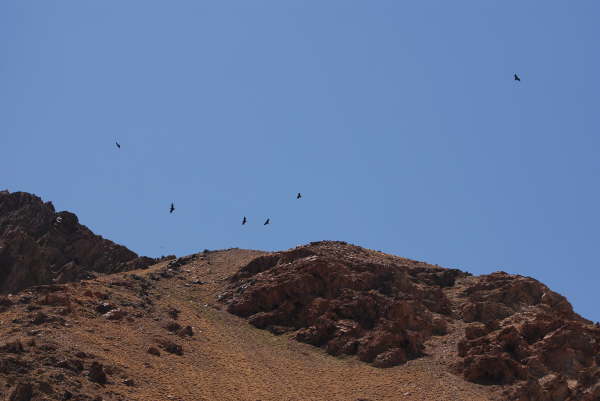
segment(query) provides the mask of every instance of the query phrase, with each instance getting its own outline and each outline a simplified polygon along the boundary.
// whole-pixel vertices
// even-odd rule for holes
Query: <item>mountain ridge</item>
[[[425,400],[600,401],[600,327],[575,313],[567,299],[533,278],[500,272],[479,276],[356,246],[342,241],[319,241],[276,253],[234,248],[163,259],[140,258],[129,250],[93,234],[68,212],[55,212],[53,206],[30,194],[1,192],[0,197],[0,262],[17,261],[9,266],[0,263],[0,272],[13,273],[12,279],[1,281],[10,294],[0,295],[0,396],[12,401],[51,400],[121,401],[128,400],[355,400]],[[61,269],[52,269],[49,260]]]
[[[66,211],[56,212],[52,202],[44,202],[37,196],[24,192],[10,192],[6,190],[0,192],[0,293],[7,293],[21,290],[29,286],[66,282],[91,277],[96,273],[109,273],[142,268],[154,263],[154,258],[140,257],[133,251],[95,234],[85,226],[80,224],[77,215]]]

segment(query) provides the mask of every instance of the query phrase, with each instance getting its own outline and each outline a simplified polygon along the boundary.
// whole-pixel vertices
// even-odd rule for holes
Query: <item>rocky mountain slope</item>
[[[0,192],[0,283],[5,295],[0,295],[0,399],[15,401],[46,400],[194,400],[323,400],[366,401],[389,400],[437,400],[600,401],[600,327],[576,314],[567,300],[532,278],[498,272],[480,277],[339,242],[323,241],[276,253],[234,249],[200,253],[177,259],[153,261],[92,234],[70,212],[55,213],[53,206],[29,194]]]
[[[426,355],[426,343],[435,344],[457,336],[456,351],[448,371],[458,372],[468,381],[488,385],[505,385],[502,395],[508,399],[528,400],[600,400],[600,328],[576,314],[566,299],[534,279],[500,272],[478,277],[474,277],[454,269],[446,269],[372,251],[343,243],[321,242],[289,251],[272,254],[255,259],[230,278],[229,288],[221,297],[229,312],[245,318],[255,327],[267,329],[276,334],[291,333],[295,340],[323,347],[331,355],[357,355],[360,360],[378,367],[390,367]]]
[[[337,242],[319,242],[284,252],[268,253],[235,249],[202,253],[159,263],[143,270],[112,274],[74,283],[34,287],[0,299],[0,397],[12,400],[335,400],[554,400],[600,400],[599,328],[574,313],[566,300],[531,278],[499,273],[478,277]]]
[[[7,293],[17,291],[33,285],[67,282],[92,277],[93,273],[110,273],[142,268],[154,263],[154,259],[141,257],[126,248],[94,234],[86,227],[79,224],[77,216],[69,212],[56,212],[51,202],[44,203],[39,197],[23,192],[11,193],[7,191],[0,191],[0,293]]]
[[[219,297],[230,288],[230,278],[258,257],[269,255],[263,252],[233,249],[203,253],[160,263],[143,270],[108,275],[75,283],[35,287],[0,299],[0,370],[0,399],[22,400],[186,400],[244,400],[278,401],[283,400],[364,400],[490,400],[494,392],[491,387],[468,382],[448,370],[442,356],[456,353],[456,345],[447,344],[434,351],[427,342],[423,357],[386,369],[376,368],[353,357],[334,357],[311,345],[295,341],[289,333],[279,335],[251,326],[247,321],[228,312]]]

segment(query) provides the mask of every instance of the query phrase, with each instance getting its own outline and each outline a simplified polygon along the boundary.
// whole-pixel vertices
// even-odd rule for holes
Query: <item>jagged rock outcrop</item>
[[[0,195],[0,293],[14,292],[33,285],[40,285],[56,282],[61,283],[90,277],[94,273],[111,273],[146,267],[155,262],[153,258],[140,257],[122,245],[118,245],[95,234],[79,223],[76,215],[66,211],[56,212],[51,202],[44,203],[39,197],[27,193],[2,191]]]
[[[297,340],[326,348],[327,352],[334,355],[356,354],[360,360],[382,367],[397,365],[422,355],[424,341],[433,335],[445,333],[447,319],[451,313],[450,303],[442,291],[443,286],[452,286],[456,278],[467,275],[457,270],[445,269],[387,255],[339,242],[318,242],[307,246],[256,258],[231,278],[231,290],[221,295],[221,300],[227,303],[229,312],[249,319],[250,323],[259,328],[264,328],[278,334],[293,331]]]
[[[458,343],[452,367],[467,380],[478,384],[503,386],[503,399],[523,401],[600,401],[600,328],[576,314],[567,300],[535,279],[501,272],[475,277],[455,269],[447,269],[388,255],[339,242],[320,242],[288,251],[257,257],[230,278],[229,290],[221,294],[220,299],[231,313],[248,319],[251,324],[278,334],[290,332],[297,340],[325,348],[332,355],[351,354],[378,367],[389,367],[423,355],[424,344],[435,335],[445,336],[448,327],[464,327],[464,337]]]
[[[588,400],[600,400],[600,328],[576,314],[567,300],[534,279],[499,272],[479,277],[466,287],[459,296],[461,318],[467,322],[472,322],[465,331],[465,336],[458,346],[459,356],[463,358],[459,366],[467,380],[484,384],[516,384],[505,392],[507,398],[521,401]]]

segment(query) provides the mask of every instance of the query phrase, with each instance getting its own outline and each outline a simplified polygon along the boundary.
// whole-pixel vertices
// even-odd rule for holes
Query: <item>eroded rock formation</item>
[[[395,258],[376,252],[338,242],[321,242],[292,250],[259,257],[251,262],[231,279],[231,290],[221,297],[231,313],[248,318],[252,325],[278,333],[293,331],[297,340],[325,348],[331,355],[356,354],[360,360],[382,367],[397,365],[422,355],[424,341],[433,335],[446,333],[446,321],[451,313],[451,305],[441,288],[453,284],[455,279],[467,275],[457,270],[444,269],[400,258]]]
[[[39,197],[27,193],[2,191],[0,195],[0,293],[14,292],[29,286],[72,281],[84,278],[89,278],[92,273],[111,273],[146,267],[154,262],[152,258],[140,257],[128,249],[94,234],[86,227],[79,224],[77,216],[69,212],[56,212],[51,202],[44,203]]]
[[[508,398],[524,401],[583,400],[600,400],[600,328],[574,313],[568,301],[539,282],[530,278],[498,272],[490,275],[482,276],[466,284],[458,299],[460,315],[465,322],[472,322],[465,331],[465,336],[458,346],[459,356],[463,358],[459,367],[467,380],[484,384],[517,384],[505,392]]]

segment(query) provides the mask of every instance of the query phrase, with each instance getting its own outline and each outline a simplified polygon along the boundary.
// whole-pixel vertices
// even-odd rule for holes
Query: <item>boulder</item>
[[[7,401],[30,401],[33,396],[33,387],[31,383],[18,383],[15,388],[11,391]]]
[[[101,384],[106,384],[107,382],[107,377],[102,364],[95,361],[91,364],[89,371],[88,376],[91,381]]]

